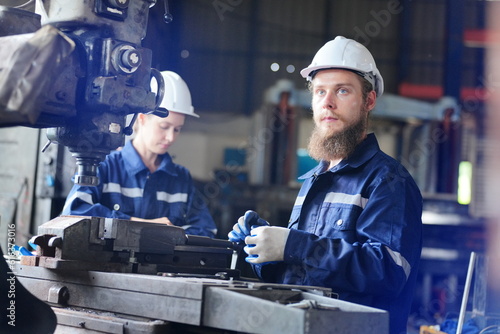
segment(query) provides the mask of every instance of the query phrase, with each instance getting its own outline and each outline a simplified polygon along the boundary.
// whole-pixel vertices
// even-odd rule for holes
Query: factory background
[[[491,215],[486,198],[487,172],[485,162],[492,151],[487,140],[486,96],[488,76],[485,72],[486,53],[485,34],[488,0],[354,0],[350,1],[256,0],[170,0],[167,7],[173,18],[168,24],[164,21],[165,9],[161,1],[152,9],[143,46],[153,51],[153,67],[160,70],[171,70],[180,74],[190,87],[196,112],[201,115],[200,119],[188,118],[182,134],[170,152],[176,162],[189,168],[218,225],[220,238],[225,238],[235,221],[245,210],[254,209],[273,224],[285,226],[300,184],[297,177],[313,164],[305,150],[312,125],[309,94],[299,71],[309,64],[315,52],[327,41],[339,35],[358,40],[372,52],[385,82],[385,93],[372,113],[371,130],[377,134],[383,150],[403,162],[416,180],[424,197],[424,246],[418,284],[410,321],[415,325],[437,322],[460,309],[470,253],[486,251],[486,219]],[[17,128],[0,130],[0,146],[2,153],[0,183],[2,224],[16,222],[20,230],[17,237],[26,239],[36,232],[37,226],[57,215],[70,188],[74,164],[64,148],[53,145],[43,154],[38,152],[45,143],[44,130]],[[0,232],[0,245],[5,249],[6,230]]]

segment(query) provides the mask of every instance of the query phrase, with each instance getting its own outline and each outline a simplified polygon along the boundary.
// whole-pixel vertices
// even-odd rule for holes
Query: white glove
[[[245,243],[248,245],[244,247],[244,251],[249,255],[245,260],[250,263],[255,264],[277,261],[283,261],[284,257],[284,251],[286,243],[290,230],[287,228],[272,226],[259,226],[251,230],[251,234],[245,238]]]

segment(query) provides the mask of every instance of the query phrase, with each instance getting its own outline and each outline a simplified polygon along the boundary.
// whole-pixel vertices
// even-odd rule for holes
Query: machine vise
[[[238,278],[239,274],[237,270],[229,269],[233,253],[239,246],[229,241],[199,236],[187,235],[182,228],[168,225],[108,218],[77,216],[59,216],[41,225],[38,230],[39,234],[33,237],[29,242],[38,245],[36,255],[22,257],[21,263],[25,265],[45,267],[50,269],[73,270],[93,270],[111,272],[151,274],[183,274]]]

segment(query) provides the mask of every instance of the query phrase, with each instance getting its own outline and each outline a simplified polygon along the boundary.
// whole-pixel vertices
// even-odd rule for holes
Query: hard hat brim
[[[358,68],[346,66],[329,66],[322,65],[318,66],[312,66],[305,68],[300,71],[301,76],[307,80],[307,81],[311,81],[313,79],[311,75],[315,72],[322,71],[320,70],[338,69],[350,71],[355,72],[361,72]],[[377,96],[382,96],[384,89],[384,83],[382,77],[379,75],[374,75],[375,83],[376,83],[373,87],[377,94]]]
[[[311,74],[318,71],[322,70],[337,69],[347,70],[357,72],[361,72],[358,68],[346,66],[327,66],[321,65],[319,66],[314,66],[305,68],[300,71],[300,73],[302,77],[307,79],[308,80],[312,79]]]
[[[194,112],[194,110],[187,112],[184,110],[176,110],[175,108],[171,108],[167,110],[171,111],[169,112],[174,112],[185,115],[192,116],[198,118],[200,118],[200,116]]]

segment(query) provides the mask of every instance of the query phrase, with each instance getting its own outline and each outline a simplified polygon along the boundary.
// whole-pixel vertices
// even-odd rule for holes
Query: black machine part
[[[125,136],[132,133],[132,123],[126,124],[127,114],[151,113],[167,117],[167,113],[158,109],[164,94],[163,78],[158,70],[151,68],[152,51],[141,47],[141,41],[145,37],[149,11],[157,0],[138,0],[116,1],[111,0],[73,1],[45,0],[37,10],[41,15],[19,9],[0,6],[2,27],[11,24],[20,28],[0,31],[0,42],[3,46],[0,54],[0,127],[20,125],[37,128],[54,128],[47,132],[49,141],[66,146],[75,158],[78,168],[75,182],[84,185],[98,185],[97,166],[113,150],[123,145]],[[159,89],[152,93],[150,83],[153,78],[157,81]]]

